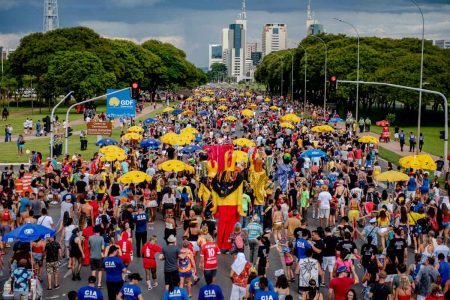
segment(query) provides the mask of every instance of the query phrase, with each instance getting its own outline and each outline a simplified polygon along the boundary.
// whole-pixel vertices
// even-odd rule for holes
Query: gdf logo
[[[26,229],[24,230],[24,234],[28,235],[32,235],[34,232],[34,230],[30,228],[31,229]]]
[[[134,101],[133,103],[133,100],[121,100],[120,103],[121,106],[129,106],[133,105]]]

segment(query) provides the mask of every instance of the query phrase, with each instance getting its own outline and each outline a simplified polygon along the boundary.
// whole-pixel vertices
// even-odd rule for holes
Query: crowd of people
[[[145,146],[137,140],[123,138],[117,146],[125,152],[125,158],[110,160],[101,150],[89,159],[79,155],[33,161],[28,168],[6,168],[1,175],[0,195],[2,208],[0,212],[0,235],[29,222],[56,230],[54,236],[34,241],[30,249],[29,243],[2,244],[2,254],[13,252],[5,267],[11,274],[11,292],[20,297],[28,294],[31,277],[39,278],[48,291],[60,288],[61,262],[67,259],[72,281],[87,280],[88,285],[68,293],[69,299],[103,299],[103,293],[110,299],[143,299],[143,290],[163,289],[163,299],[222,299],[228,294],[230,300],[253,299],[257,300],[284,299],[320,300],[325,299],[450,299],[450,272],[448,238],[450,227],[450,205],[447,195],[443,195],[438,176],[431,175],[427,170],[397,168],[409,178],[386,186],[376,179],[382,171],[395,169],[380,161],[376,142],[361,142],[355,121],[354,126],[328,122],[338,114],[312,105],[304,107],[275,97],[265,98],[257,93],[231,89],[206,87],[195,90],[192,96],[149,121],[135,122],[144,138],[154,142]],[[187,127],[194,132],[189,142],[158,142],[166,133],[182,134]],[[161,165],[173,159],[193,168],[180,171],[165,170]],[[219,271],[225,269],[232,283],[230,291],[218,283]],[[132,171],[142,171],[145,176],[126,181],[124,176]],[[141,265],[131,270],[143,270],[144,274],[128,270],[134,259]],[[91,274],[87,279],[81,276],[84,266],[89,266]],[[269,261],[271,252],[279,253],[280,261]],[[221,265],[223,255],[232,258],[230,265]],[[54,219],[48,212],[58,208],[60,218]],[[360,119],[361,132],[372,122]],[[192,287],[200,282],[202,286],[196,296]],[[163,236],[155,229],[159,222],[164,228]],[[236,142],[237,137],[251,141],[246,145]],[[272,265],[281,265],[273,274],[268,271]],[[157,278],[158,269],[164,270],[164,278]],[[244,157],[238,159],[234,152],[244,152]],[[250,109],[252,114],[243,114],[244,109]],[[128,131],[125,123],[123,135]]]

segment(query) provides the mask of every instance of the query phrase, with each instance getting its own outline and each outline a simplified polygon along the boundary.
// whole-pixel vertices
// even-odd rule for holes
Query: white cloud
[[[21,38],[27,34],[23,33],[0,33],[0,47],[3,47],[13,49],[17,47],[19,45],[20,41]]]

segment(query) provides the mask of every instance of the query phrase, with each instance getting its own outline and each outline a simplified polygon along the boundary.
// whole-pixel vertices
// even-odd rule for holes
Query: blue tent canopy
[[[4,235],[1,241],[12,243],[13,241],[30,242],[34,241],[40,238],[45,238],[50,237],[55,235],[55,230],[46,227],[41,225],[28,223],[21,226]]]

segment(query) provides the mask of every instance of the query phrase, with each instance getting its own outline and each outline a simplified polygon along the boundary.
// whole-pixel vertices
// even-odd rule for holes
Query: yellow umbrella
[[[415,170],[418,169],[431,170],[435,171],[437,167],[436,164],[431,157],[431,156],[421,154],[423,155],[406,156],[400,159],[399,162],[400,165],[405,168],[411,168]]]
[[[387,172],[380,173],[375,179],[378,181],[395,182],[402,181],[406,181],[410,178],[409,177],[407,174],[397,171],[385,171]]]
[[[185,172],[186,171],[190,174],[194,174],[195,172],[195,168],[193,166],[187,165],[186,166]]]
[[[252,117],[254,116],[254,112],[253,111],[248,109],[245,109],[241,111],[241,114],[247,117]]]
[[[210,100],[210,98],[205,96],[206,97],[202,97],[201,100],[201,101],[205,102],[209,102]]]
[[[363,136],[357,140],[359,141],[359,142],[367,144],[368,143],[377,143],[379,142],[378,138],[371,136]]]
[[[126,159],[127,157],[128,156],[124,153],[120,152],[110,152],[100,158],[100,160],[104,162],[105,161],[122,161]]]
[[[162,112],[165,113],[169,113],[173,111],[175,109],[171,107],[167,107],[165,108],[164,108]]]
[[[121,148],[115,145],[109,145],[104,147],[103,147],[100,149],[99,150],[100,153],[106,154],[110,152],[125,152],[124,149]]]
[[[249,91],[245,92],[245,96],[251,96],[252,95],[251,92],[247,92]]]
[[[276,111],[280,109],[279,107],[275,106],[270,106],[270,110]]]
[[[220,98],[219,101],[221,102],[225,102],[228,100],[225,98]]]
[[[265,98],[264,101],[265,102],[267,103],[271,101],[271,99],[269,98]]]
[[[241,97],[243,97],[245,95],[242,93],[238,95]]]
[[[128,133],[122,136],[122,140],[141,140],[143,138],[142,135],[141,135],[137,133],[131,132],[132,133]]]
[[[133,126],[128,129],[129,134],[130,132],[139,133],[143,133],[144,131],[144,129],[138,126]]]
[[[249,104],[248,107],[251,109],[256,109],[258,106],[256,104],[252,103],[253,104]]]
[[[227,106],[223,105],[222,105],[217,108],[220,110],[226,110],[229,108]]]
[[[189,101],[193,101],[193,98],[189,97],[184,101],[191,102]]]
[[[288,114],[282,117],[281,116],[281,121],[286,122],[292,122],[296,123],[300,122],[301,118],[296,115],[291,113],[292,114]]]
[[[170,132],[166,134],[164,134],[164,135],[160,137],[160,141],[164,143],[168,143],[166,142],[173,139],[177,139],[179,137],[178,134],[174,133],[175,132]]]
[[[119,182],[126,184],[133,183],[137,184],[145,181],[149,182],[151,180],[151,176],[150,176],[145,173],[141,171],[131,171],[123,175],[119,178]]]
[[[256,145],[254,142],[246,138],[239,138],[234,140],[233,139],[233,144],[236,145],[240,146],[253,147]]]
[[[186,165],[184,162],[177,160],[169,160],[159,165],[158,166],[159,169],[168,172],[180,172],[185,170],[186,169]]]
[[[194,114],[194,111],[190,110],[187,110],[181,113],[183,114],[181,115],[186,116],[190,116]]]
[[[248,162],[248,154],[246,152],[238,150],[234,151],[233,152],[233,156],[237,157],[236,158],[236,161],[239,162]]]
[[[236,117],[232,116],[228,116],[223,120],[228,121],[235,121],[238,119]]]
[[[280,126],[284,128],[296,129],[295,128],[295,126],[290,123],[286,122],[282,122],[284,123],[280,123]]]
[[[181,133],[190,133],[195,134],[200,132],[195,128],[193,127],[185,127],[187,128],[183,128],[181,131]]]

